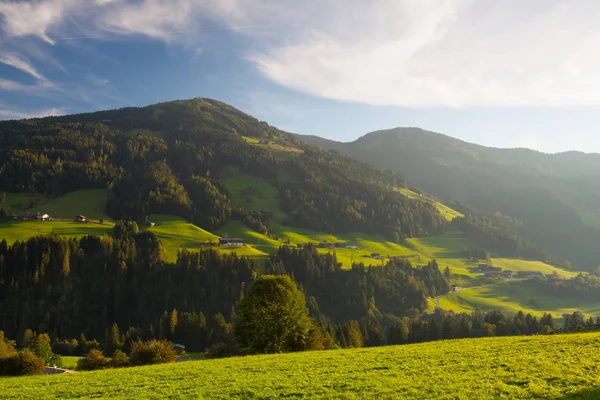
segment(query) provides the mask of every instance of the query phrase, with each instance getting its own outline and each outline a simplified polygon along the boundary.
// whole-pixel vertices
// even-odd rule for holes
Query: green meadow
[[[536,287],[534,282],[527,280],[503,282],[471,288],[464,288],[456,293],[451,293],[440,298],[440,307],[459,312],[464,311],[500,309],[514,314],[520,310],[526,313],[539,316],[546,312],[552,313],[555,317],[559,318],[566,313],[570,314],[576,311],[580,311],[587,315],[595,316],[600,315],[600,304],[596,301],[585,301],[578,298],[568,297],[561,297],[551,293],[541,291]]]
[[[59,375],[6,378],[0,378],[1,395],[3,399],[149,398],[160,399],[174,398],[257,399],[287,398],[348,399],[449,399],[456,400],[491,399],[600,399],[600,333],[585,334],[506,337],[454,340],[408,345],[229,358],[225,359],[193,361],[161,365]]]
[[[439,201],[433,200],[426,196],[417,193],[407,188],[398,188],[397,190],[404,195],[412,199],[416,199],[434,204],[437,209],[443,217],[444,216],[449,222],[455,218],[464,216],[461,213],[447,206]]]

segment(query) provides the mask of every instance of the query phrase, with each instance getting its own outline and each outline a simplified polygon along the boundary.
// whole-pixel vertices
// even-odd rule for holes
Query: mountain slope
[[[195,99],[159,104],[142,108],[131,108],[87,114],[0,123],[0,189],[5,191],[43,193],[53,197],[77,190],[110,188],[107,213],[112,219],[131,219],[143,222],[150,214],[173,214],[193,221],[203,227],[213,230],[221,227],[230,219],[239,220],[258,232],[266,234],[273,223],[332,233],[347,232],[377,233],[397,242],[400,238],[443,232],[447,223],[434,204],[405,196],[395,189],[405,183],[400,175],[371,168],[347,156],[332,154],[304,144],[295,137],[215,100]],[[270,196],[271,202],[258,207],[245,200]],[[257,184],[237,190],[243,181]]]
[[[300,137],[307,142],[350,155],[379,168],[401,171],[408,181],[430,193],[446,200],[458,201],[475,210],[491,213],[498,211],[524,221],[523,233],[537,245],[551,250],[556,257],[571,260],[580,265],[590,268],[600,263],[600,252],[595,248],[600,236],[595,228],[600,222],[600,155],[571,152],[556,154],[547,154],[525,149],[502,149],[490,148],[469,143],[443,135],[414,128],[399,128],[370,133],[351,143],[342,143],[307,137]]]

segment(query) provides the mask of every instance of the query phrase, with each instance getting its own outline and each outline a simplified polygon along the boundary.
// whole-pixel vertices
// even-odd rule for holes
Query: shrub
[[[210,359],[232,357],[230,356],[238,355],[239,353],[238,349],[230,344],[222,342],[214,344],[205,350],[204,357]]]
[[[78,360],[77,365],[77,370],[85,370],[87,371],[101,369],[105,368],[109,365],[109,361],[100,350],[93,349],[88,352],[87,356]]]
[[[0,375],[9,376],[34,375],[40,375],[44,369],[44,361],[37,357],[29,350],[22,350],[8,357],[0,359]]]
[[[176,351],[172,348],[172,343],[166,340],[157,340],[143,341],[139,340],[132,343],[130,356],[132,365],[144,365],[164,363],[174,362],[178,357]]]
[[[120,350],[116,350],[114,353],[110,362],[110,366],[116,368],[126,367],[130,365],[130,359],[124,352]]]

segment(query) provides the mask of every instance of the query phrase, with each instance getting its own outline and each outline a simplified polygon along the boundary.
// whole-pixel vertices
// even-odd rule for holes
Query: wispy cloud
[[[8,36],[15,37],[21,36],[34,35],[51,44],[55,43],[47,34],[48,29],[58,23],[62,22],[70,7],[75,7],[79,2],[75,0],[45,0],[47,1],[29,2],[4,2],[0,3],[0,13],[4,14],[5,18],[5,23],[4,30]]]
[[[0,63],[2,63],[10,66],[25,72],[34,77],[40,80],[46,79],[29,63],[20,58],[15,54],[5,54],[0,56]]]

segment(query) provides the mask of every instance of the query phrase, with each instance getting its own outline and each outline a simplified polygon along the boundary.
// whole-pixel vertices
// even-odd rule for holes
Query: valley
[[[406,258],[415,265],[422,265],[434,260],[443,268],[448,267],[453,275],[451,282],[459,286],[459,292],[444,295],[439,298],[439,308],[456,312],[467,312],[498,309],[513,313],[520,310],[539,316],[547,312],[554,314],[557,320],[561,320],[563,314],[579,310],[588,315],[598,315],[600,311],[596,304],[572,298],[556,298],[538,293],[535,287],[526,288],[526,281],[519,279],[508,281],[504,279],[491,281],[482,276],[477,269],[478,262],[465,259],[460,250],[470,246],[469,239],[460,232],[449,232],[442,235],[418,238],[409,238],[399,244],[393,243],[380,236],[357,233],[331,234],[282,225],[285,214],[279,207],[277,190],[266,181],[230,170],[223,180],[234,201],[258,211],[270,210],[273,215],[270,221],[270,235],[261,234],[234,220],[228,222],[220,229],[214,232],[203,229],[180,217],[164,214],[151,214],[147,220],[156,224],[150,228],[140,224],[140,230],[153,232],[165,246],[168,260],[175,262],[179,251],[183,249],[194,251],[203,248],[212,248],[223,254],[232,253],[258,260],[261,264],[283,245],[300,246],[307,243],[352,243],[356,248],[317,248],[321,254],[335,253],[343,268],[350,269],[353,263],[362,263],[366,266],[382,266],[392,257]],[[107,196],[106,190],[81,190],[50,200],[37,196],[35,206],[28,211],[40,210],[51,215],[55,220],[45,222],[8,220],[0,223],[0,237],[11,243],[16,240],[23,241],[37,235],[56,234],[67,237],[80,238],[85,235],[113,235],[114,221],[105,215]],[[581,271],[567,270],[538,261],[497,257],[493,257],[491,264],[516,273],[522,271],[540,272],[545,275],[557,274],[566,278],[577,276]],[[6,203],[13,212],[19,211],[26,194],[7,194]],[[243,247],[225,247],[216,245],[220,237],[233,237],[245,239]],[[68,218],[74,211],[78,215],[84,213],[92,222],[83,225]],[[436,203],[439,209],[447,210],[445,215],[457,217],[461,214],[440,203]],[[435,304],[433,300],[428,311],[433,311]],[[104,217],[102,224],[97,221]],[[379,254],[376,259],[371,254]],[[418,197],[413,191],[411,196]]]

